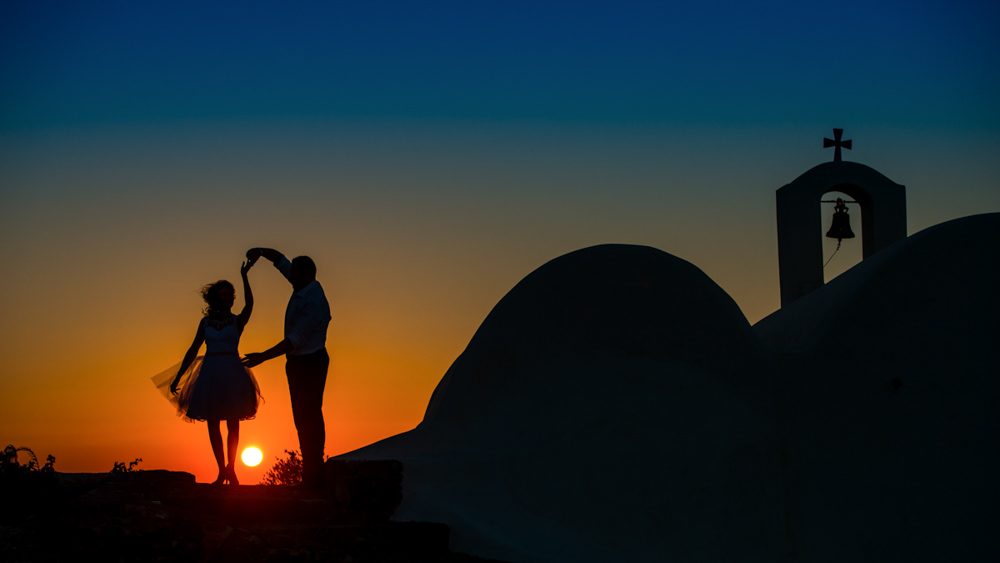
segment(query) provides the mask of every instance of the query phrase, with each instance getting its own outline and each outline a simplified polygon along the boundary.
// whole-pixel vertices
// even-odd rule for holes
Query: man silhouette
[[[302,457],[302,486],[309,488],[322,488],[324,479],[323,458],[325,443],[325,426],[322,411],[322,400],[329,363],[329,356],[325,348],[327,328],[331,318],[329,305],[322,288],[317,280],[315,263],[308,256],[299,256],[290,262],[281,252],[267,248],[254,248],[247,251],[247,257],[252,263],[262,256],[270,260],[292,285],[293,292],[286,309],[283,340],[263,353],[248,353],[243,360],[244,365],[251,367],[281,355],[286,355],[286,370],[294,421],[298,435]]]

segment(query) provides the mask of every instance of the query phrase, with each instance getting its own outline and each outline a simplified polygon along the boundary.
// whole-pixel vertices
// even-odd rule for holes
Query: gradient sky
[[[844,159],[867,164],[906,187],[910,234],[951,218],[1000,210],[1000,38],[1000,4],[991,1],[691,2],[231,2],[55,2],[14,0],[0,4],[0,392],[0,440],[56,456],[59,471],[108,471],[115,461],[144,460],[140,467],[190,471],[203,481],[216,476],[204,426],[181,423],[148,380],[182,358],[201,316],[200,286],[224,277],[238,283],[241,255],[253,245],[313,256],[333,310],[329,346],[333,360],[325,398],[329,454],[339,454],[411,428],[420,421],[433,388],[497,301],[524,276],[551,258],[587,246],[608,242],[651,245],[695,263],[722,286],[753,323],[779,308],[774,191],[832,155],[821,142],[837,126],[855,143]],[[266,400],[256,420],[243,424],[242,443],[264,449],[265,464],[241,474],[251,484],[283,449],[297,448],[281,359],[255,369]],[[257,305],[240,350],[261,351],[281,339],[282,314],[291,289],[264,261],[251,272]],[[847,241],[827,271],[838,274],[860,259],[860,241]]]

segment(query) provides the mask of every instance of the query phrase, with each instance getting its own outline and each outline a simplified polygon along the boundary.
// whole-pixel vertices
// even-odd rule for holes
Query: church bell
[[[851,228],[847,208],[845,200],[839,198],[836,200],[835,211],[830,228],[825,237],[836,239],[839,241],[856,237]]]

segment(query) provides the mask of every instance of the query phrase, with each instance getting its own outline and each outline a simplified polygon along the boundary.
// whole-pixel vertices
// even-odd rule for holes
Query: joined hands
[[[247,260],[241,264],[241,275],[246,276],[247,273],[253,266],[260,257],[259,251],[255,256],[251,256],[248,250],[247,256]]]

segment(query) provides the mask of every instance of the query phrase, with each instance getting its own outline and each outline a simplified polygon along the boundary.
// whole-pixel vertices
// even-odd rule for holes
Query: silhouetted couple
[[[233,285],[224,280],[206,286],[201,293],[208,306],[199,324],[194,341],[172,379],[169,390],[177,405],[178,413],[187,420],[207,420],[210,440],[219,469],[218,483],[239,484],[234,471],[239,439],[239,422],[255,417],[260,397],[259,388],[250,368],[281,355],[286,355],[286,371],[295,423],[302,455],[302,486],[309,488],[322,488],[325,427],[322,412],[322,400],[330,358],[325,347],[327,328],[331,318],[329,306],[323,290],[316,278],[316,266],[308,256],[300,256],[291,261],[274,249],[254,248],[248,251],[241,268],[246,304],[238,316],[231,312],[236,297]],[[241,361],[237,350],[240,336],[252,313],[253,298],[247,274],[261,256],[271,261],[292,285],[293,292],[286,309],[283,340],[264,352],[247,354]],[[224,454],[220,427],[222,419],[227,421],[228,465]],[[204,357],[196,357],[203,342],[207,345]]]

